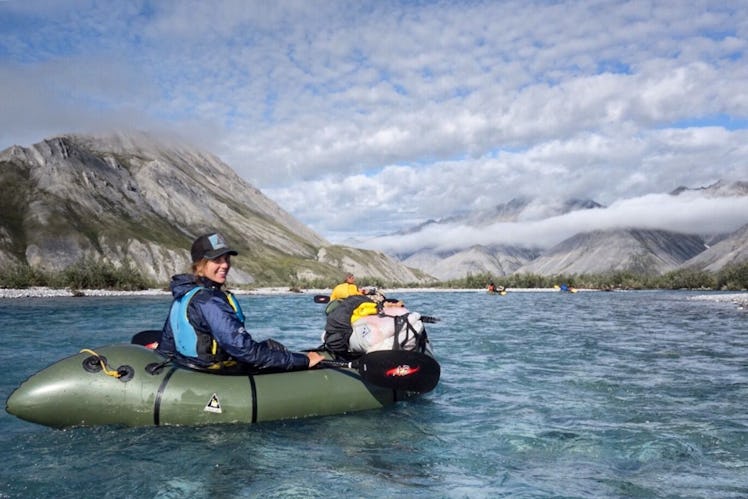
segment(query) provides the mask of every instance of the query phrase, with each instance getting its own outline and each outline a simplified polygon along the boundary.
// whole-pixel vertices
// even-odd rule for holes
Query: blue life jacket
[[[170,310],[169,317],[171,329],[173,333],[175,346],[178,353],[184,356],[211,362],[221,362],[228,359],[229,355],[223,351],[218,343],[209,332],[196,330],[189,320],[188,313],[189,304],[194,295],[205,288],[197,286],[174,301]],[[224,292],[229,303],[234,310],[238,319],[244,323],[245,317],[240,306],[232,293]]]

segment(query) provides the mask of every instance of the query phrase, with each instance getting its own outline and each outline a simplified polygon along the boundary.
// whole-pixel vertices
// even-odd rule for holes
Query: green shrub
[[[716,281],[715,277],[708,272],[702,270],[688,269],[680,269],[675,271],[667,272],[659,278],[660,283],[659,287],[670,289],[704,289],[702,288],[712,289],[715,287]]]
[[[37,269],[31,267],[25,264],[19,264],[0,268],[0,287],[9,288],[22,289],[34,286],[49,286],[48,276],[43,272]]]
[[[544,276],[529,273],[495,276],[490,273],[470,274],[460,279],[429,282],[426,286],[444,289],[485,289],[489,282],[508,288],[549,288],[562,283],[579,288],[602,289],[701,289],[748,290],[748,261],[740,264],[730,265],[715,273],[691,269],[681,269],[656,276],[639,274],[628,271],[621,271],[599,274],[566,275]],[[0,268],[0,287],[21,289],[36,286],[79,289],[108,289],[132,291],[156,287],[129,260],[120,266],[97,260],[83,260],[60,272],[48,273],[24,264],[11,265]],[[289,279],[289,288],[306,289],[320,289],[331,288],[340,282],[329,279],[318,278],[310,280]],[[381,279],[361,277],[357,282],[360,287],[371,286],[382,289],[400,287],[409,288],[425,286],[420,283],[405,284],[385,281]]]
[[[728,290],[744,290],[748,289],[748,261],[742,263],[726,266],[717,273],[716,280],[716,285],[717,289]]]
[[[101,261],[83,260],[65,269],[58,277],[58,287],[66,287],[74,289],[112,289],[130,291],[148,289],[151,284],[140,272],[135,269],[130,261],[118,267],[110,263]]]

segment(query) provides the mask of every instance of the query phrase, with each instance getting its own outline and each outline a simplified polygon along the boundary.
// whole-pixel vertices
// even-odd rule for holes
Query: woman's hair
[[[192,268],[192,272],[195,276],[199,276],[199,269],[202,268],[205,264],[207,260],[206,258],[201,258],[201,259],[195,262],[193,262],[191,268]]]

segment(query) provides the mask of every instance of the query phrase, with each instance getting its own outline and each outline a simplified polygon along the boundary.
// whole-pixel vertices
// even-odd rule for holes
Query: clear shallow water
[[[259,424],[203,427],[83,428],[60,431],[24,422],[2,411],[0,421],[0,497],[152,497],[157,498],[316,497],[748,497],[748,313],[729,303],[693,300],[687,292],[580,293],[510,293],[506,296],[448,292],[398,294],[411,309],[442,320],[427,327],[442,365],[442,381],[435,391],[418,399],[381,410],[320,418]],[[3,399],[29,375],[78,350],[128,340],[136,330],[160,328],[170,301],[165,297],[0,299],[0,328],[5,347],[0,353],[0,394]],[[271,336],[295,348],[317,347],[324,322],[322,308],[307,295],[240,297],[252,331],[259,340]]]

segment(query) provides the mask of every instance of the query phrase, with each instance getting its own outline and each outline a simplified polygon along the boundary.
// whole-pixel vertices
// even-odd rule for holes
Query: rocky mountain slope
[[[623,270],[641,274],[659,274],[675,269],[688,260],[705,250],[706,246],[699,236],[687,236],[664,231],[652,230],[627,229],[610,231],[595,231],[576,235],[547,250],[538,258],[517,269],[517,273],[533,273],[542,275],[565,274],[591,274]]]
[[[540,254],[538,250],[508,246],[473,246],[466,249],[449,253],[441,253],[426,249],[409,255],[401,262],[411,268],[428,269],[429,274],[444,280],[462,278],[469,274],[490,273],[494,275],[507,275],[513,273],[519,268],[537,258]]]
[[[748,262],[748,224],[725,238],[683,263],[682,267],[688,267],[706,270],[706,271],[715,272],[728,265],[736,264],[744,262]]]
[[[0,153],[0,184],[4,193],[0,200],[0,264],[25,263],[36,268],[56,271],[81,261],[102,260],[118,264],[128,261],[156,281],[165,283],[173,273],[187,271],[190,262],[188,248],[197,234],[219,230],[241,254],[235,259],[230,282],[237,284],[257,283],[286,285],[300,279],[328,279],[333,285],[344,271],[403,283],[423,281],[424,276],[380,253],[333,245],[295,219],[215,157],[182,144],[162,142],[141,134],[119,134],[102,137],[67,135],[48,139],[29,147],[14,146]]]

